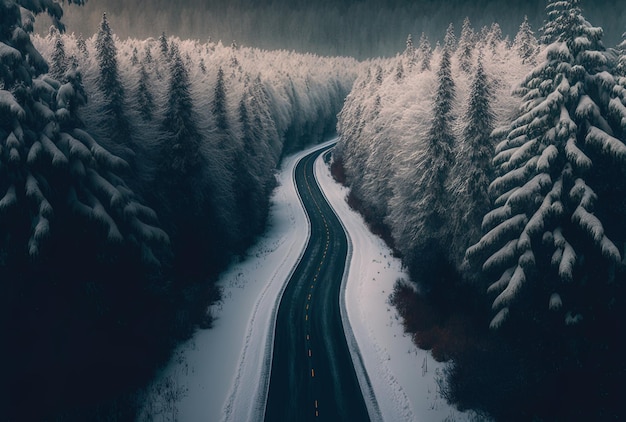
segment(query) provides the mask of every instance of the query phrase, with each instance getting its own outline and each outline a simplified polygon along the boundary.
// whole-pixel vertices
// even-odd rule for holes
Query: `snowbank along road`
[[[282,296],[277,316],[272,359],[271,375],[265,417],[265,421],[325,420],[343,420],[366,421],[369,417],[344,333],[340,309],[340,293],[348,249],[348,242],[344,229],[324,197],[314,178],[314,161],[330,147],[326,147],[309,154],[299,162],[295,170],[295,181],[311,226],[310,239],[302,258],[292,275]]]

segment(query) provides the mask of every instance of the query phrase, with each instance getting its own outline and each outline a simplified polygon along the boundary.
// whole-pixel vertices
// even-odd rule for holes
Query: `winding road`
[[[270,381],[265,413],[265,421],[347,420],[354,421],[368,421],[369,417],[345,336],[340,309],[340,293],[348,250],[348,240],[343,227],[323,195],[314,177],[314,161],[334,145],[310,153],[298,162],[295,171],[295,182],[311,225],[309,242],[301,259],[294,271],[282,296],[277,316],[273,348]]]

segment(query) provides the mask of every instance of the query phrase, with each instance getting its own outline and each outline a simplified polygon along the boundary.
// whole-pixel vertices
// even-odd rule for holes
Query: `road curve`
[[[342,225],[325,199],[314,177],[314,163],[318,156],[330,149],[331,145],[305,156],[298,162],[294,175],[297,188],[311,225],[309,242],[301,259],[288,282],[280,302],[276,322],[269,388],[265,412],[265,421],[299,421],[316,420],[333,421],[337,420],[368,421],[369,417],[345,337],[340,308],[340,293],[348,249],[348,240]]]

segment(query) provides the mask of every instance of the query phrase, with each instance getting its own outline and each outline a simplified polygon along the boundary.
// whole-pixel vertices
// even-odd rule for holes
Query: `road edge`
[[[325,160],[325,157],[332,152],[332,148],[318,157],[314,163],[313,170],[315,178],[315,182],[318,186],[328,204],[340,223],[347,239],[347,253],[341,285],[340,292],[340,313],[344,332],[361,391],[365,401],[369,416],[371,421],[382,422],[383,419],[378,402],[357,341],[350,323],[346,307],[346,288],[349,276],[350,267],[353,251],[353,245],[351,237],[347,229],[327,195],[322,186],[318,181],[318,167],[317,162],[320,160]],[[336,143],[338,138],[332,140]]]
[[[286,277],[280,281],[281,286],[276,298],[273,302],[265,338],[264,354],[258,372],[259,376],[257,389],[253,397],[245,397],[249,404],[245,410],[235,408],[234,403],[238,401],[239,387],[243,378],[237,376],[232,386],[226,402],[222,411],[222,421],[239,421],[238,417],[245,413],[245,420],[262,420],[264,417],[269,389],[269,383],[271,376],[271,367],[278,308],[288,282],[303,256],[309,241],[311,233],[311,224],[295,182],[295,173],[298,163],[308,155],[337,141],[333,139],[311,147],[299,152],[294,156],[291,171],[291,183],[297,195],[300,208],[307,221],[307,232],[306,239],[292,267]],[[278,273],[278,269],[272,277],[261,295],[255,303],[255,310],[248,324],[248,332],[252,329],[259,306],[266,292]],[[241,368],[246,362],[247,345],[244,349],[239,360]]]

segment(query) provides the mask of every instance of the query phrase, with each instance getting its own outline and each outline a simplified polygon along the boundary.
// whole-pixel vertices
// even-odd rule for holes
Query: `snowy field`
[[[150,388],[141,420],[168,421],[238,421],[261,420],[269,377],[269,352],[272,343],[274,320],[280,296],[285,284],[303,251],[309,236],[308,222],[294,186],[293,170],[298,159],[324,144],[285,159],[278,177],[279,186],[274,192],[267,233],[250,250],[245,260],[232,265],[220,278],[218,284],[223,290],[223,299],[211,307],[216,320],[213,329],[197,331],[192,339],[179,347],[170,362]],[[387,301],[396,280],[404,276],[399,260],[391,257],[391,252],[379,238],[369,233],[361,217],[350,209],[345,200],[347,189],[334,182],[321,157],[316,164],[316,174],[327,197],[349,233],[352,259],[346,281],[345,308],[384,421],[463,421],[469,418],[449,407],[437,392],[436,376],[442,369],[427,352],[417,349],[403,331],[399,315]]]

